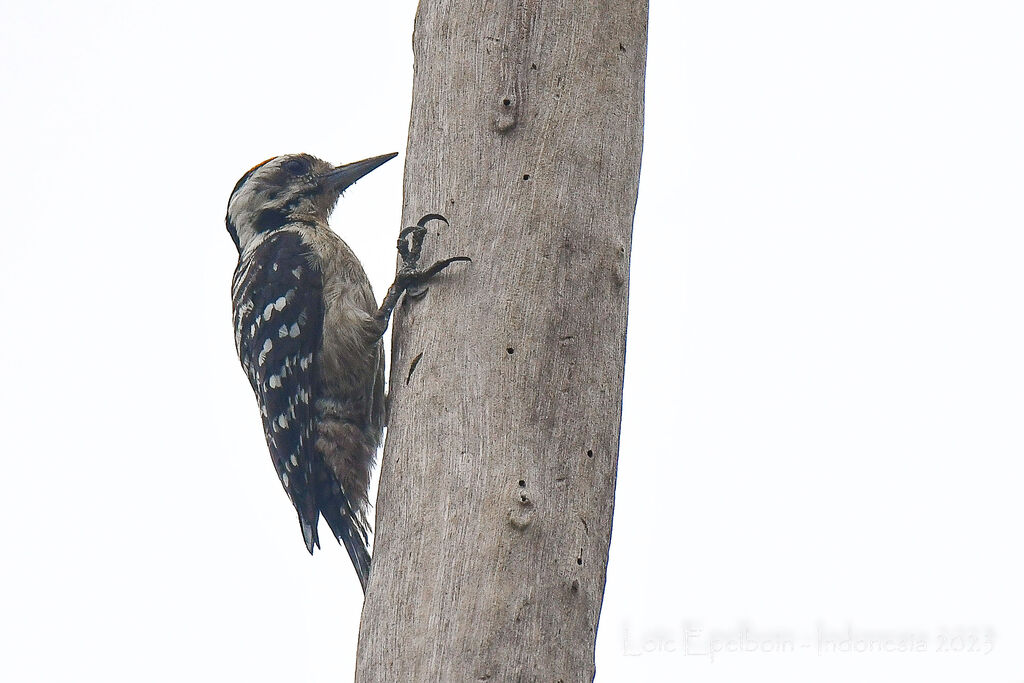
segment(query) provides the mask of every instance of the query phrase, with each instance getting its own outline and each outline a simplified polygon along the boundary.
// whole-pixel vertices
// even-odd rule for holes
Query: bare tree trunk
[[[647,0],[426,0],[419,5],[414,35],[415,77],[404,189],[404,223],[411,226],[423,213],[442,212],[451,224],[431,223],[423,261],[468,254],[475,262],[451,267],[433,282],[426,297],[401,304],[395,318],[389,428],[378,497],[376,546],[360,632],[357,681],[590,681],[594,675],[594,645],[604,586],[613,507],[624,362],[630,244],[640,165],[647,21]]]

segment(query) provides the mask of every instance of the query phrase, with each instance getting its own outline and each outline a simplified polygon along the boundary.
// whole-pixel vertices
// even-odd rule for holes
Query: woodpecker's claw
[[[425,214],[415,225],[404,228],[400,233],[398,240],[397,247],[403,263],[398,272],[395,284],[402,284],[405,289],[416,288],[416,292],[407,292],[414,297],[422,296],[425,292],[425,288],[417,288],[416,285],[422,283],[454,262],[461,261],[470,261],[469,257],[455,257],[437,262],[425,270],[417,270],[417,265],[421,254],[423,240],[427,232],[425,225],[431,220],[439,220],[448,225],[448,220],[439,214]]]
[[[397,248],[403,263],[401,267],[402,270],[414,270],[421,254],[422,244],[423,239],[426,233],[426,229],[420,226],[411,226],[402,230],[399,236],[397,244]]]
[[[417,268],[421,254],[423,241],[427,233],[426,224],[436,219],[448,224],[448,220],[439,214],[426,214],[413,226],[406,227],[400,232],[397,243],[397,249],[402,260],[397,272],[396,277],[375,317],[381,325],[383,332],[392,311],[402,293],[411,298],[421,298],[428,290],[425,283],[452,263],[472,261],[469,257],[461,256],[441,260],[422,270]]]
[[[451,264],[457,262],[468,262],[472,260],[468,257],[460,256],[446,259],[436,262],[428,268],[421,270],[409,268],[407,263],[400,269],[396,277],[395,284],[404,290],[416,289],[416,292],[410,292],[414,298],[422,296],[425,292],[425,287],[419,287]]]
[[[450,223],[447,220],[443,215],[434,213],[430,213],[425,215],[418,220],[417,226],[421,227],[425,227],[426,223],[432,220],[439,220],[443,222],[447,225]]]
[[[447,219],[439,214],[427,214],[420,218],[416,225],[404,228],[400,233],[398,240],[397,247],[403,261],[403,270],[414,270],[421,254],[423,240],[427,231],[425,227],[427,223],[433,220],[439,220],[448,225]],[[406,238],[411,235],[408,241]]]

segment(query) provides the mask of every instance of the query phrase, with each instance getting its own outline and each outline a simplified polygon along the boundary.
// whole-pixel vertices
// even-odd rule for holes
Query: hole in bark
[[[504,99],[502,103],[505,107],[509,107],[511,104],[511,100],[507,98],[505,99]]]
[[[510,355],[514,354],[514,350],[515,351],[513,347],[507,347],[506,350],[506,352]]]
[[[621,52],[626,52],[626,49],[622,43],[620,41],[619,46],[619,48]]]
[[[518,484],[520,488],[521,487],[525,487],[526,485],[526,484],[525,480],[519,480]]]
[[[531,70],[537,70],[537,66],[534,62],[532,65],[531,63]]]
[[[524,174],[523,176],[523,180],[526,181],[530,179],[530,175],[528,174]]]
[[[583,551],[581,547],[579,555],[576,560],[576,561],[578,565],[582,565],[583,563],[582,557]]]
[[[528,502],[528,499],[526,495],[525,494],[521,494],[520,497],[521,502],[524,503]]]
[[[423,355],[422,351],[412,359],[405,382],[407,386],[409,384],[414,371],[415,370]]]
[[[593,451],[590,449],[588,449],[586,453],[588,458],[592,458],[593,456]]]
[[[574,592],[578,592],[579,588],[579,581],[574,579],[571,585],[571,590]]]

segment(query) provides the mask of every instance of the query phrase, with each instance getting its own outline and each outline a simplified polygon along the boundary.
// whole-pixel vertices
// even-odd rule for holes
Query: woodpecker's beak
[[[366,159],[336,167],[321,177],[320,184],[325,192],[339,194],[358,180],[388,161],[396,157],[399,153],[392,153]]]

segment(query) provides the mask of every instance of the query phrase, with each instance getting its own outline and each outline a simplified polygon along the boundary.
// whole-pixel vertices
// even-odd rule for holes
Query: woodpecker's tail
[[[299,508],[299,519],[307,549],[312,555],[315,547],[320,548],[317,528],[320,515],[324,517],[338,541],[346,548],[365,594],[369,570],[370,556],[368,549],[367,521],[362,513],[354,509],[341,486],[329,471],[324,467],[317,473],[315,490],[316,495],[307,501],[309,505]]]
[[[322,466],[317,474],[316,491],[316,505],[337,539],[346,548],[365,594],[371,557],[368,550],[368,524],[362,511],[355,507],[351,498],[337,478],[327,466]]]
[[[367,546],[366,524],[361,515],[354,511],[339,487],[335,484],[337,488],[335,493],[326,504],[322,504],[321,513],[327,522],[338,541],[345,546],[365,594],[371,559]]]
[[[311,521],[305,518],[301,512],[299,518],[305,544],[308,551],[312,556],[314,549],[320,547],[318,536],[317,527],[319,520],[319,515],[315,510]]]
[[[297,512],[305,544],[308,551],[312,556],[314,548],[319,548],[318,527],[320,514],[318,508],[314,490],[311,485],[301,490],[301,498],[298,492],[288,491]]]
[[[325,397],[317,400],[316,405],[318,411],[316,447],[322,467],[317,477],[316,504],[338,541],[345,546],[364,590],[367,583],[371,558],[368,549],[368,522],[366,518],[369,472],[372,467],[379,437],[375,437],[373,430],[365,425],[365,407],[361,403]]]

